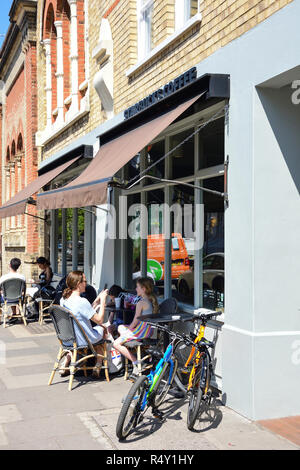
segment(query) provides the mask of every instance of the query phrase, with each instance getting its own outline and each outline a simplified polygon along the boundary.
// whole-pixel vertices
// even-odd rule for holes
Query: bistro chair
[[[2,296],[4,301],[1,305],[1,310],[3,325],[4,329],[6,326],[6,318],[12,315],[11,307],[16,307],[16,311],[17,313],[13,315],[16,318],[22,318],[25,326],[27,326],[25,315],[25,300],[26,286],[26,282],[21,279],[15,278],[5,280],[0,287],[2,291]]]
[[[95,369],[92,367],[87,367],[86,361],[91,358],[95,358],[97,364],[97,359],[102,359],[104,365],[99,367],[99,373],[102,367],[105,371],[106,380],[109,382],[107,351],[107,346],[108,340],[102,340],[97,343],[92,344],[85,332],[76,318],[69,310],[58,305],[51,305],[49,308],[49,313],[52,319],[58,339],[60,343],[60,347],[54,367],[49,380],[48,385],[52,383],[55,373],[58,369],[62,369],[59,364],[65,355],[69,352],[71,352],[71,362],[69,366],[62,368],[70,372],[69,385],[68,390],[71,391],[74,377],[74,374],[79,370],[83,370],[86,378],[87,376],[87,370]],[[78,346],[74,326],[76,325],[80,330],[86,341],[86,345],[82,346]],[[104,351],[103,355],[96,352],[94,346],[101,345],[103,345]]]
[[[39,297],[35,299],[38,303],[39,309],[39,317],[38,321],[40,325],[43,325],[45,316],[46,317],[50,317],[49,309],[52,304],[53,306],[55,302],[55,298],[53,299],[47,299],[40,297]],[[58,275],[54,274],[53,275],[52,280],[49,285],[55,289],[55,293],[59,283],[61,281],[62,277]]]
[[[162,316],[175,314],[177,312],[178,306],[177,300],[174,298],[167,298],[169,299],[166,299],[160,304],[159,309],[159,315]]]

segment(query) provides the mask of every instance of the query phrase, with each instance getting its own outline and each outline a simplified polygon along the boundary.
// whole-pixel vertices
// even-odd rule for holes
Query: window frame
[[[204,121],[206,120],[216,112],[216,108],[222,107],[226,104],[223,100],[222,102],[205,109],[181,121],[170,126],[154,140],[150,143],[160,142],[163,138],[165,141],[165,154],[170,150],[170,137],[175,134],[194,127],[194,131]],[[195,250],[194,267],[194,296],[193,303],[179,302],[179,306],[185,311],[192,311],[203,306],[203,248],[199,250]],[[199,139],[194,138],[194,174],[183,178],[177,178],[176,182],[188,182],[193,183],[198,186],[202,186],[206,179],[212,178],[224,175],[224,164],[217,165],[198,170]],[[122,190],[120,195],[125,196],[139,193],[141,196],[141,203],[144,204],[147,199],[147,192],[159,189],[164,190],[165,195],[164,202],[167,203],[171,201],[170,187],[177,185],[174,183],[157,183],[151,184],[143,180],[142,182],[129,190]],[[168,298],[172,296],[171,260],[172,254],[172,239],[165,240],[164,275],[164,299]],[[141,253],[141,267],[142,275],[146,275],[147,257],[147,240],[142,240],[141,246],[145,245]],[[168,156],[165,161],[165,179],[171,179],[172,156]],[[202,204],[203,200],[203,192],[195,189],[194,192],[194,203]],[[120,269],[123,273],[125,264],[128,269],[128,259],[124,260],[122,255]],[[145,152],[143,148],[143,157],[141,160],[141,171],[145,168]],[[204,224],[200,234],[200,226],[197,230],[197,236],[204,236]],[[226,119],[224,122],[224,140],[226,135]],[[127,251],[124,245],[124,255],[126,256]],[[224,150],[224,163],[226,153]],[[126,240],[121,241],[126,245]],[[218,119],[222,117],[218,115]]]
[[[137,43],[138,47],[138,60],[142,60],[152,50],[153,46],[152,28],[153,24],[152,25],[153,16],[154,0],[137,0],[137,11],[138,33],[138,39]],[[147,22],[144,16],[147,12],[149,16],[149,22]]]

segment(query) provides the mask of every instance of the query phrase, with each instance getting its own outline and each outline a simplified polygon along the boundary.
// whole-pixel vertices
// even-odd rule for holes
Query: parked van
[[[147,271],[152,274],[154,281],[162,281],[164,278],[164,245],[165,239],[163,234],[156,234],[154,235],[148,235],[147,252]],[[179,276],[190,270],[190,264],[187,250],[181,234],[173,232],[171,241],[172,243],[172,261],[171,272],[172,280],[178,280]]]

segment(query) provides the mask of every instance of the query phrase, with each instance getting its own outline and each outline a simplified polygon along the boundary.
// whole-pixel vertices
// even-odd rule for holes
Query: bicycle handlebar
[[[189,318],[181,320],[185,322],[191,321],[194,322],[194,321],[201,320],[202,322],[206,322],[214,317],[216,317],[222,315],[223,312],[214,312],[210,313],[206,313],[208,314],[202,313],[197,313],[191,314],[191,315]]]

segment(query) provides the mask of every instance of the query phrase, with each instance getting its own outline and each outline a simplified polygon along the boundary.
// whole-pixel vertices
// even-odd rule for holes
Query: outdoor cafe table
[[[165,325],[172,325],[177,322],[187,320],[192,318],[193,316],[192,314],[184,313],[176,313],[168,315],[151,314],[138,317],[138,319],[142,321],[147,321],[148,319],[151,323],[156,324],[154,323]],[[163,332],[164,344],[164,349],[166,349],[169,343],[169,335],[167,332]]]

